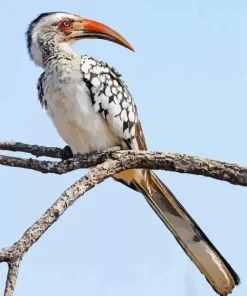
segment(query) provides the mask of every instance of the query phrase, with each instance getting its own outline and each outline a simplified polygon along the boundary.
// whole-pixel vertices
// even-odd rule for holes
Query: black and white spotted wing
[[[124,140],[131,149],[139,149],[136,140],[138,119],[137,108],[126,85],[120,78],[121,75],[113,68],[109,67],[108,65],[89,56],[82,56],[81,63],[81,68],[83,75],[83,80],[87,85],[91,94],[92,101],[95,112],[99,112],[107,121],[110,127],[116,135]]]

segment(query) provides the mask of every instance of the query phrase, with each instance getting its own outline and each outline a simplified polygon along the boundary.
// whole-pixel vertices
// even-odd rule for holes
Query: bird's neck
[[[71,45],[66,42],[59,42],[52,40],[44,43],[42,47],[42,56],[44,68],[46,68],[53,64],[57,61],[60,60],[61,63],[63,61],[67,63],[77,57],[77,56],[74,52],[71,47]]]

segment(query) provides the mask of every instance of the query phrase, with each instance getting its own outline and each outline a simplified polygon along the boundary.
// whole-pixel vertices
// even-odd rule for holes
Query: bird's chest
[[[89,91],[86,85],[82,82],[82,77],[74,75],[73,80],[71,77],[66,79],[61,79],[61,77],[51,77],[45,81],[47,81],[44,88],[44,98],[47,103],[47,112],[56,127],[58,132],[64,140],[72,149],[74,153],[76,152],[87,153],[96,150],[103,150],[112,146],[116,145],[118,140],[109,128],[109,126],[100,114],[94,111]]]

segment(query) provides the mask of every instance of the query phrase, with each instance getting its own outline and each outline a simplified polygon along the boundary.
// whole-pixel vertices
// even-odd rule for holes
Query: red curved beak
[[[117,43],[133,51],[135,51],[134,49],[126,39],[114,30],[107,26],[101,23],[91,20],[82,18],[78,21],[73,22],[73,31],[67,36],[66,40],[73,39],[83,39],[85,38],[90,39],[88,38],[95,39],[102,39]]]

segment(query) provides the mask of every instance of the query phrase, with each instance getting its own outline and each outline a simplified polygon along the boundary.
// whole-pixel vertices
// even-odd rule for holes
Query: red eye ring
[[[60,21],[59,20],[58,25],[61,31],[65,33],[69,33],[71,31],[72,27],[72,21],[71,21],[68,19],[64,19]]]

